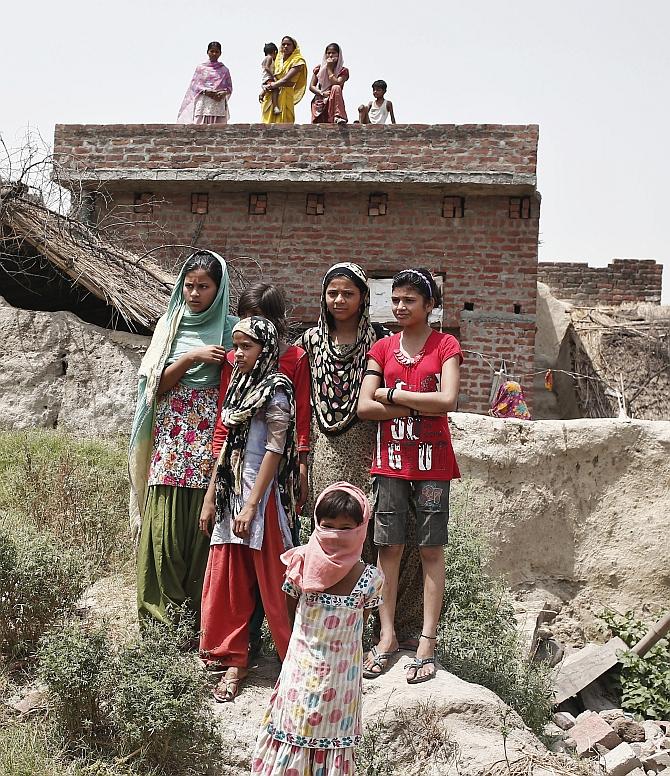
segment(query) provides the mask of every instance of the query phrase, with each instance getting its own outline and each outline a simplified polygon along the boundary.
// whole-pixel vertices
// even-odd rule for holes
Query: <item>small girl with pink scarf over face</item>
[[[349,78],[349,71],[344,65],[344,59],[339,44],[331,43],[326,48],[321,65],[314,68],[309,90],[315,95],[311,104],[312,123],[329,123],[346,124],[348,120],[342,93],[344,84]]]
[[[315,529],[307,545],[288,550],[280,557],[287,567],[283,588],[293,629],[286,657],[261,728],[252,760],[252,773],[280,776],[342,776],[355,774],[354,747],[362,741],[361,704],[363,655],[362,650],[362,630],[371,609],[379,606],[383,578],[376,566],[364,564],[360,558],[370,516],[370,508],[366,497],[360,489],[346,482],[338,482],[325,489],[318,498],[315,509]]]
[[[207,50],[208,61],[197,66],[180,108],[177,119],[178,123],[193,124],[227,124],[229,119],[228,100],[232,93],[232,81],[229,69],[222,63],[218,61],[222,52],[221,45],[218,41],[209,42]]]

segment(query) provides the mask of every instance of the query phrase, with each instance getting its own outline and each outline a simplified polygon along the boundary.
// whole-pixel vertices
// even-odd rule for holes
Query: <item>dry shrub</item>
[[[123,438],[107,441],[78,440],[59,432],[36,430],[28,432],[5,432],[0,434],[0,508],[46,532],[57,541],[77,549],[88,573],[92,576],[104,574],[130,558],[130,542],[127,514],[128,492],[127,469],[127,441]]]
[[[53,540],[50,536],[12,517],[0,514],[0,622],[0,654],[13,659],[30,653],[47,627],[72,610],[84,588],[84,577],[78,556],[68,548]]]
[[[221,743],[209,697],[207,680],[196,660],[180,651],[191,626],[187,615],[181,617],[179,626],[168,626],[152,622],[145,623],[141,634],[118,646],[113,643],[103,626],[86,627],[76,623],[57,628],[43,638],[40,650],[40,676],[47,686],[52,700],[52,713],[60,738],[66,745],[71,756],[87,759],[99,758],[110,763],[124,763],[141,773],[153,772],[172,776],[203,776],[214,772],[221,763]]]

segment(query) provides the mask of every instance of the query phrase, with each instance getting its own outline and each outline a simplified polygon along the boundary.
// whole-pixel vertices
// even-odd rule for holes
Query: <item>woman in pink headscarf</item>
[[[344,65],[344,59],[340,47],[337,43],[331,43],[326,48],[321,65],[314,68],[312,79],[310,85],[310,91],[315,95],[311,104],[312,123],[329,123],[346,124],[348,120],[343,97],[343,90],[344,84],[349,78],[349,71]]]
[[[177,119],[178,123],[193,124],[227,124],[229,119],[228,100],[232,93],[232,81],[229,69],[222,63],[218,61],[222,52],[221,45],[218,41],[209,42],[207,50],[208,61],[197,66],[180,108]]]
[[[371,609],[379,605],[383,577],[376,567],[362,562],[360,558],[370,516],[370,508],[366,497],[360,489],[346,482],[338,482],[325,489],[318,498],[315,509],[315,529],[307,545],[288,550],[280,557],[287,566],[284,588],[293,630],[285,660],[261,728],[252,760],[252,773],[271,773],[275,776],[294,774],[355,774],[354,748],[362,739],[361,709],[362,677],[362,633],[365,620]]]

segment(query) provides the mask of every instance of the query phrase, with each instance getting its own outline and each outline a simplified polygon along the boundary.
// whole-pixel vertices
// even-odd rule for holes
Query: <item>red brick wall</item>
[[[538,265],[538,280],[547,284],[558,298],[589,305],[618,305],[629,302],[650,302],[660,304],[663,266],[652,260],[626,259],[615,259],[606,267],[589,267],[587,263],[571,262],[543,262]]]
[[[220,127],[183,125],[56,125],[54,153],[61,164],[84,175],[86,170],[216,169],[220,176],[230,171],[240,178],[245,171],[262,170],[264,175],[281,169],[308,172],[323,171],[326,177],[334,171],[362,171],[411,173],[434,172],[502,173],[508,175],[535,175],[537,156],[538,129],[537,125],[412,125],[368,126],[234,124]]]
[[[112,200],[97,197],[99,223],[129,220],[126,242],[139,252],[165,244],[196,245],[223,253],[248,280],[261,278],[284,287],[296,320],[311,324],[318,316],[321,277],[331,264],[348,259],[361,264],[372,277],[387,277],[408,266],[424,266],[444,276],[444,327],[460,329],[462,348],[484,354],[486,361],[468,353],[462,373],[462,410],[486,412],[493,370],[503,357],[515,375],[530,389],[534,350],[539,198],[535,190],[537,127],[466,126],[418,126],[368,127],[231,125],[227,127],[161,126],[57,126],[55,152],[73,182],[104,180]],[[442,218],[443,195],[465,197],[464,218]],[[157,201],[152,214],[133,213],[134,194],[151,191]],[[510,218],[510,196],[529,196],[531,218]],[[374,191],[388,194],[387,215],[368,216],[368,198]],[[206,215],[191,214],[191,193],[208,192],[210,209]],[[307,193],[324,193],[324,215],[306,215]],[[249,194],[267,193],[267,214],[249,215]]]
[[[154,190],[155,197],[163,200],[151,216],[130,213],[130,219],[139,222],[154,218],[158,224],[139,224],[128,239],[129,246],[141,253],[148,247],[169,243],[205,246],[224,254],[245,277],[265,280],[283,286],[293,307],[293,318],[312,323],[318,316],[321,278],[330,264],[349,259],[362,265],[371,276],[387,277],[408,266],[425,266],[444,275],[444,326],[461,328],[462,347],[514,363],[519,376],[533,371],[535,323],[525,318],[535,315],[538,219],[509,219],[509,198],[502,196],[472,196],[465,199],[465,218],[451,219],[441,217],[442,194],[389,191],[387,216],[368,217],[368,191],[326,192],[324,216],[309,216],[305,213],[306,193],[268,192],[267,215],[248,215],[248,193],[210,190],[208,215],[202,217],[190,213],[190,191]],[[492,371],[485,363],[476,367],[469,356],[463,379],[463,392],[469,399],[463,410],[485,411]],[[114,204],[132,210],[133,192],[114,189]],[[474,310],[463,312],[466,303],[474,305]],[[514,305],[520,305],[520,317],[514,314]]]

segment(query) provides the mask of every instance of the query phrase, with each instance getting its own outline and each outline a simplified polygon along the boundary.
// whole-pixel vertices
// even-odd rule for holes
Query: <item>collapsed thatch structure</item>
[[[575,380],[578,403],[585,417],[618,416],[620,409],[617,393],[623,400],[626,414],[639,419],[656,420],[670,420],[670,308],[652,304],[612,308],[590,308],[576,307],[571,310],[571,324],[568,331],[572,368],[576,374],[586,376]]]
[[[141,258],[129,251],[101,237],[95,229],[74,218],[57,213],[30,197],[25,187],[17,185],[0,188],[0,271],[0,295],[6,286],[19,284],[31,292],[29,285],[35,286],[36,269],[44,268],[47,261],[55,271],[55,276],[64,277],[96,297],[122,317],[131,330],[150,331],[166,308],[175,280],[172,275],[147,258]]]

